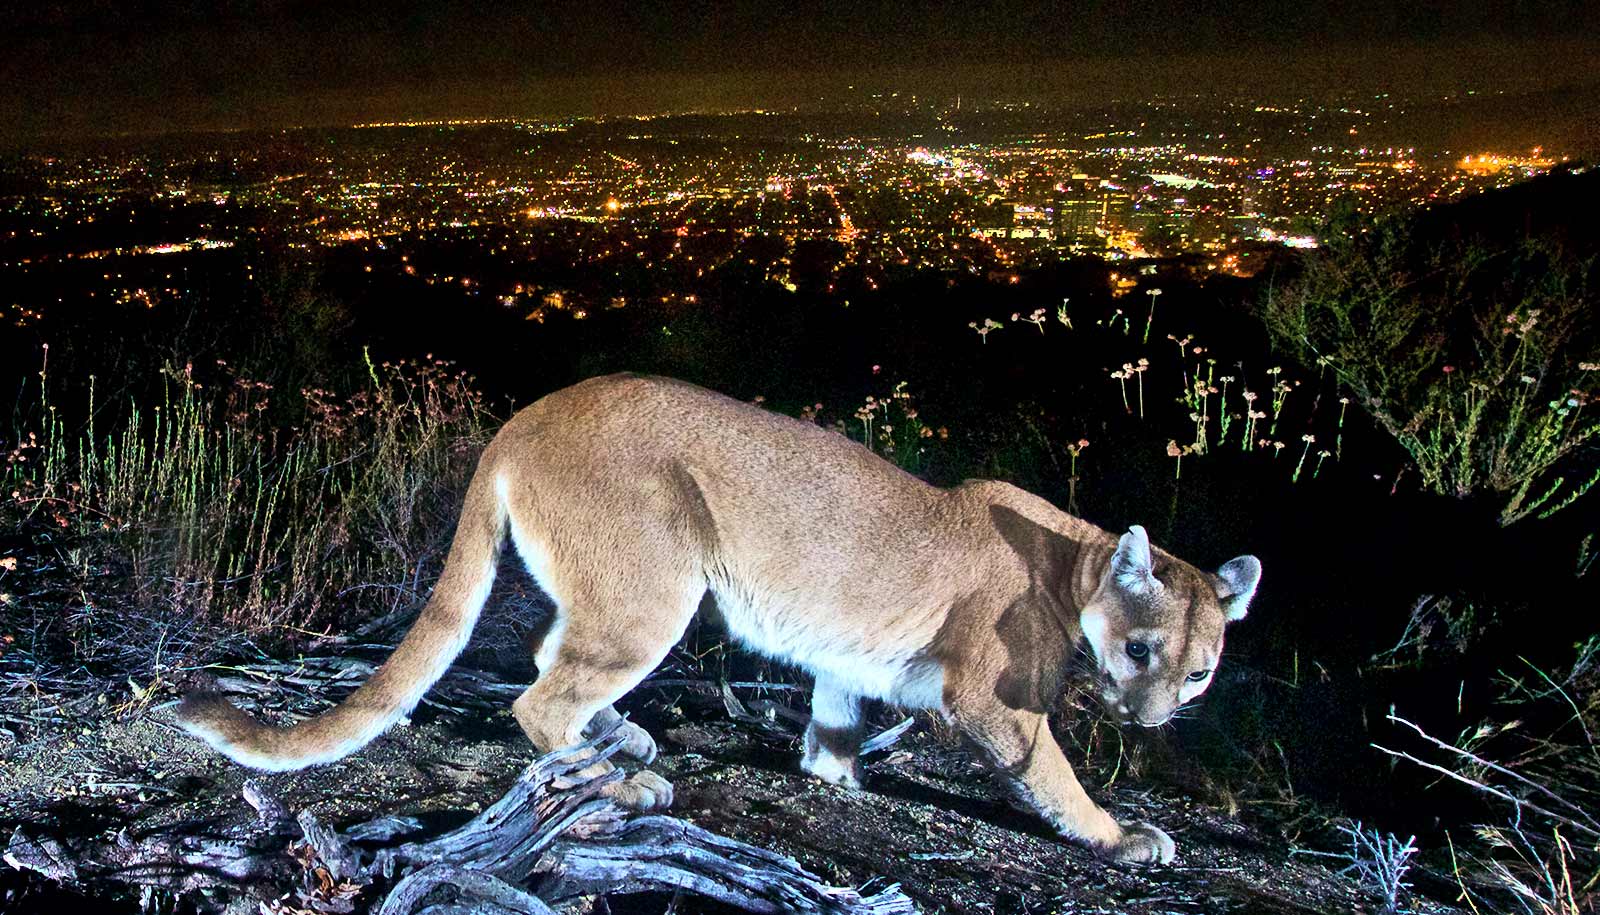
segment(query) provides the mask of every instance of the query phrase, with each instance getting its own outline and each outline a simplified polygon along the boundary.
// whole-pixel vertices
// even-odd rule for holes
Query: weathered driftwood
[[[428,896],[443,887],[452,887],[459,896],[471,897],[469,903],[460,902],[432,905],[420,910],[422,915],[524,915],[554,915],[553,910],[539,897],[489,874],[462,866],[435,863],[412,873],[397,884],[379,909],[379,915],[412,915]]]
[[[785,856],[716,835],[684,821],[666,816],[629,817],[602,795],[604,786],[622,777],[620,770],[589,779],[579,771],[616,753],[621,742],[614,729],[577,747],[549,754],[532,763],[503,797],[463,826],[427,840],[389,844],[371,853],[355,843],[392,843],[396,835],[417,831],[417,821],[390,816],[336,831],[307,810],[292,818],[285,806],[255,783],[246,783],[245,799],[258,812],[255,821],[224,828],[216,824],[190,824],[137,837],[127,831],[74,846],[17,830],[3,857],[7,863],[63,882],[112,881],[184,891],[226,886],[275,900],[292,886],[296,907],[326,913],[348,913],[366,905],[388,915],[479,912],[547,915],[547,902],[579,895],[659,890],[692,893],[755,912],[839,913],[843,915],[899,915],[916,911],[912,902],[893,885],[870,894],[828,885]]]
[[[58,882],[73,883],[80,879],[73,856],[57,841],[48,837],[35,838],[27,834],[19,827],[11,836],[4,854],[0,859],[16,870],[33,871]]]
[[[56,865],[69,864],[73,875],[69,880],[39,865],[38,859],[25,853],[31,843],[45,844],[49,839],[35,839],[19,827],[13,835],[4,860],[21,869],[32,870],[66,883],[111,882],[160,887],[181,893],[212,887],[257,885],[281,880],[289,874],[292,861],[284,860],[289,837],[286,833],[252,828],[243,832],[210,823],[188,823],[143,836],[126,829],[77,847],[65,841],[57,845]]]
[[[581,839],[564,837],[555,842],[534,872],[545,877],[539,893],[555,900],[583,894],[681,889],[753,912],[854,913],[881,915],[916,912],[914,904],[893,885],[868,896],[854,889],[826,886],[791,858],[714,834],[677,818],[653,816],[620,821],[599,835]]]

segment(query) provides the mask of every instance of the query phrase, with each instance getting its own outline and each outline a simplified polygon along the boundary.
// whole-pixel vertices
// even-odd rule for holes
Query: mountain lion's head
[[[1135,524],[1122,536],[1097,591],[1080,613],[1080,624],[1103,677],[1102,696],[1108,710],[1125,722],[1153,727],[1169,721],[1178,709],[1207,690],[1220,659],[1226,624],[1244,617],[1261,575],[1261,563],[1253,556],[1241,556],[1226,563],[1212,575],[1174,558],[1153,553],[1145,530]]]

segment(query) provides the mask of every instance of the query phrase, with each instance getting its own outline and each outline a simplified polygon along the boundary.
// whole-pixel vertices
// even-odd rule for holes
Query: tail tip
[[[175,709],[176,722],[181,729],[235,762],[253,769],[276,772],[291,771],[334,760],[348,753],[354,746],[331,744],[314,734],[302,732],[296,740],[293,736],[296,728],[281,730],[261,723],[217,692],[201,691],[184,696]]]

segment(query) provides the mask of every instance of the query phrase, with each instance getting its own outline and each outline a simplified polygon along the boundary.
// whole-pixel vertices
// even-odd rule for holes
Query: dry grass
[[[143,605],[164,604],[247,633],[284,635],[360,618],[407,601],[440,561],[470,467],[493,424],[469,377],[441,361],[367,364],[367,386],[345,396],[314,388],[297,393],[298,423],[280,425],[272,387],[237,375],[221,362],[202,375],[192,364],[164,371],[157,404],[96,404],[92,377],[85,403],[58,407],[53,380],[42,370],[17,413],[30,419],[19,428],[2,473],[10,525],[41,524],[75,549],[130,566]],[[81,427],[69,427],[67,413],[86,417]]]

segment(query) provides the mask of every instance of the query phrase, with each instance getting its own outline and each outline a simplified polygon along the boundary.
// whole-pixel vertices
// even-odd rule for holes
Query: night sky
[[[1008,93],[1070,99],[1192,90],[1329,89],[1345,86],[1424,85],[1446,89],[1497,81],[1600,85],[1600,5],[1592,2],[1383,2],[903,3],[899,4],[742,2],[534,3],[387,2],[362,5],[276,0],[123,4],[91,2],[5,3],[0,32],[0,139],[107,132],[339,123],[407,117],[644,113],[689,108],[780,106],[836,97],[852,84],[918,89],[928,93]]]

